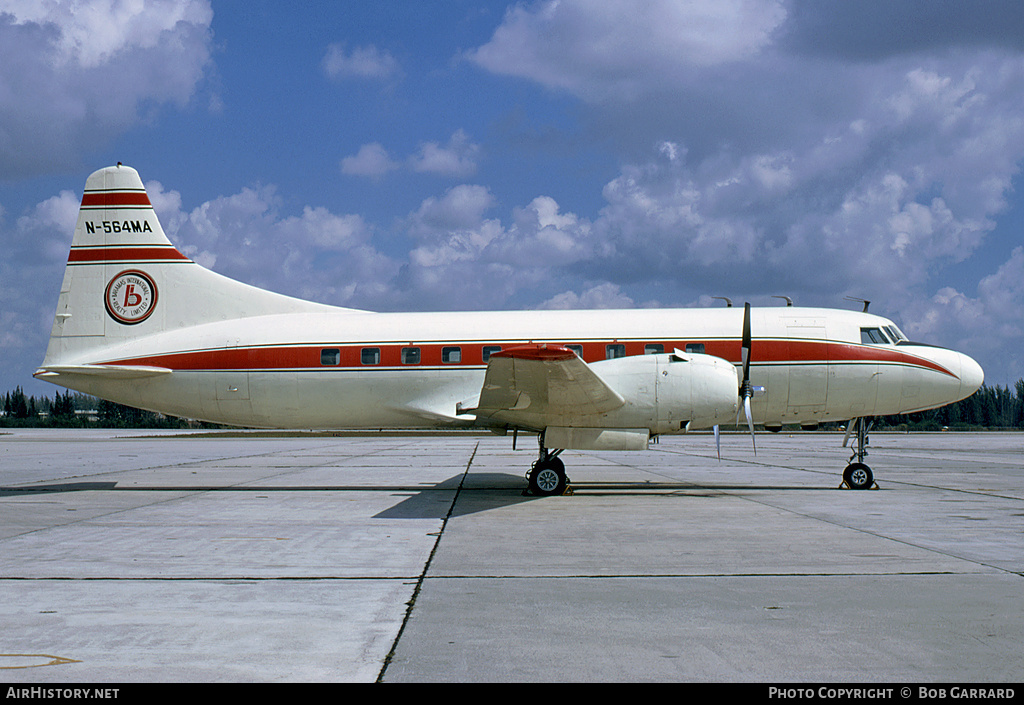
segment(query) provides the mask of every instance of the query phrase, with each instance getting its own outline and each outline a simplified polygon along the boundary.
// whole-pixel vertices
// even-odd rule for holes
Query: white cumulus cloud
[[[435,141],[422,141],[417,150],[402,162],[394,159],[383,145],[377,142],[362,145],[356,154],[344,157],[341,162],[341,171],[348,175],[366,177],[379,182],[387,173],[405,167],[414,172],[452,178],[466,178],[476,173],[481,153],[480,144],[473,142],[465,130],[457,129],[445,144]]]
[[[210,63],[212,10],[207,0],[141,0],[131,3],[108,0],[86,3],[63,0],[44,2],[13,0],[0,9],[0,178],[21,177],[75,164],[82,155],[135,125],[140,119],[140,106],[144,103],[184,105],[191,98]]]
[[[356,154],[344,157],[341,162],[341,172],[348,175],[365,177],[378,181],[388,173],[399,168],[400,164],[392,159],[382,144],[376,142],[362,145]]]
[[[549,0],[531,5],[518,4],[510,8],[489,42],[467,54],[471,61],[492,72],[528,78],[549,87],[564,89],[590,100],[618,99],[663,87],[689,71],[750,59],[768,46],[773,33],[786,18],[785,4],[777,0],[707,0],[683,3],[673,0],[654,0],[642,3],[625,3],[614,0]]]
[[[330,44],[322,61],[324,71],[330,78],[339,79],[351,78],[381,80],[392,78],[400,73],[400,64],[389,52],[372,45],[357,47],[347,52],[344,44]]]

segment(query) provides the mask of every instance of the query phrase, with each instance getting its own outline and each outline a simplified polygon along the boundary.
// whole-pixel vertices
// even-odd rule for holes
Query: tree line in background
[[[0,414],[0,427],[83,428],[175,428],[216,427],[212,425],[146,411],[70,391],[65,392],[57,391],[54,398],[26,396],[20,386],[4,395],[2,410]]]
[[[57,392],[54,398],[28,396],[19,388],[4,395],[0,427],[111,428],[214,428],[218,426],[145,411],[74,392]],[[875,428],[917,431],[1003,429],[1024,429],[1024,378],[1009,387],[983,385],[973,396],[940,408],[911,414],[875,417]],[[825,427],[836,427],[841,424],[829,424]]]

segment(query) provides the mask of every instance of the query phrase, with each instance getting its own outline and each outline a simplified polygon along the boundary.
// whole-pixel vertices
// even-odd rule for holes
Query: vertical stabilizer
[[[211,322],[273,314],[340,310],[332,307],[296,299],[246,285],[205,269],[181,253],[165,235],[137,171],[121,164],[96,171],[87,180],[57,306],[51,337],[43,367],[84,363],[91,353],[137,338]]]

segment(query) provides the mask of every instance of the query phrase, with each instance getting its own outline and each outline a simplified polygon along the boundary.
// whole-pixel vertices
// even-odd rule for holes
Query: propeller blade
[[[721,460],[720,439],[720,432],[719,425],[715,424],[713,428],[716,445],[717,452],[719,461]]]
[[[752,344],[751,327],[751,308],[749,302],[745,302],[744,311],[741,352],[743,372],[740,394],[743,400],[743,406],[748,426],[752,439],[753,448],[756,456],[756,445],[750,401],[753,394],[753,389],[750,383],[749,369],[751,357]],[[739,413],[737,413],[737,424],[739,417]]]
[[[751,353],[751,308],[748,301],[744,306],[744,311],[741,352],[743,369],[743,383],[745,390],[749,385],[749,368]]]
[[[756,443],[750,403],[750,397],[748,394],[744,399],[744,410],[749,430],[751,435],[754,453],[756,456]]]
[[[843,440],[842,447],[846,447],[851,435],[855,433],[856,426],[860,420],[859,418],[853,418],[847,425],[846,431]]]

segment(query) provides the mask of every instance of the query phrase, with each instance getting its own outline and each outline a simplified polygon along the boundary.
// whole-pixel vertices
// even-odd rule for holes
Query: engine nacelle
[[[668,362],[659,366],[657,393],[659,423],[666,429],[659,433],[667,433],[710,428],[718,424],[735,423],[739,405],[739,380],[736,366],[721,358],[708,355],[687,353],[680,356],[667,354]]]
[[[718,424],[735,422],[739,404],[739,381],[736,366],[722,358],[698,353],[676,353],[628,357],[594,363],[592,368],[627,401],[623,407],[607,415],[601,426],[614,426],[620,428],[648,428],[652,434],[669,434],[712,427]]]

